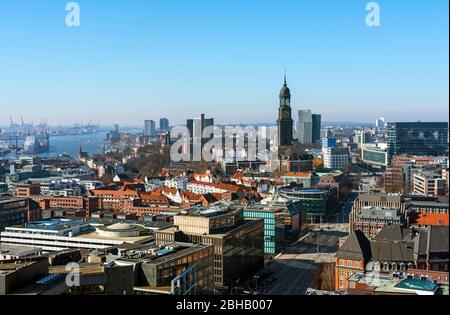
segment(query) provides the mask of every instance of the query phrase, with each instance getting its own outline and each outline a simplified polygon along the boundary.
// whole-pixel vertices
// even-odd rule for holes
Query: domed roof
[[[110,230],[125,230],[134,229],[135,227],[134,225],[126,223],[118,223],[108,226],[109,231]]]

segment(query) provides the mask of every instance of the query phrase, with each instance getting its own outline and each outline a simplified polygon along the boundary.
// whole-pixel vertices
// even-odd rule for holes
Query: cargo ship
[[[24,151],[22,151],[26,154],[38,154],[46,152],[50,151],[49,150],[49,138],[48,134],[43,134],[45,135],[35,135],[27,136],[24,143]]]
[[[6,155],[10,153],[9,145],[8,143],[4,141],[0,141],[0,156]]]

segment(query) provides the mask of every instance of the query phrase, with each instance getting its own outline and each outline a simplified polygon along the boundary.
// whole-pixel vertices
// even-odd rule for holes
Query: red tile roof
[[[421,226],[449,226],[449,216],[448,214],[426,213],[413,213],[410,218],[411,219],[410,224],[417,224]]]

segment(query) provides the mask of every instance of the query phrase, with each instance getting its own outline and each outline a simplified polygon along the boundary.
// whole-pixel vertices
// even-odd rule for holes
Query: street
[[[264,289],[263,295],[304,295],[314,276],[317,262],[332,262],[334,255],[338,248],[338,244],[339,238],[345,236],[346,232],[330,231],[313,231],[308,235],[294,245],[290,246],[280,255],[264,268],[264,273],[258,286]]]
[[[349,216],[354,202],[358,196],[358,192],[353,192],[340,204],[340,208],[338,213],[341,218],[340,223],[326,223],[310,225],[310,232],[295,243],[290,245],[272,261],[266,264],[263,271],[257,276],[240,284],[245,287],[247,294],[255,294],[255,288],[258,294],[271,295],[304,295],[315,275],[317,264],[334,262],[334,256],[338,249],[339,238],[348,235],[349,228],[348,223]]]

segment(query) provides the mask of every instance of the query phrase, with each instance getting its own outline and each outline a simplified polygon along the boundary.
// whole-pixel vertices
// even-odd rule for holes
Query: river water
[[[60,154],[67,154],[75,158],[77,157],[80,147],[91,156],[102,152],[102,147],[106,142],[106,138],[107,132],[98,132],[100,133],[77,135],[53,136],[49,137],[50,146],[49,151],[37,155],[43,157],[57,156]],[[4,156],[6,158],[16,158],[16,154],[13,150],[12,152]],[[19,146],[23,144],[23,141],[19,142]],[[23,155],[19,153],[19,156]]]
[[[49,152],[41,154],[40,156],[56,155],[63,154],[68,154],[75,158],[76,158],[80,148],[81,147],[83,151],[88,153],[90,155],[97,154],[102,152],[102,145],[106,143],[106,132],[102,132],[93,134],[76,135],[58,136],[50,137],[50,148]]]
[[[75,158],[77,157],[80,147],[82,148],[83,152],[87,152],[91,156],[95,154],[102,153],[103,145],[106,144],[106,140],[107,132],[97,132],[99,133],[76,135],[52,136],[49,138],[50,146],[49,152],[38,154],[41,157],[57,156],[60,154],[67,154]],[[131,128],[123,130],[124,132],[128,132],[132,134],[137,134],[142,131],[139,129]],[[10,154],[3,156],[6,158],[15,158],[15,152],[11,152]],[[18,143],[22,146],[23,141]]]

